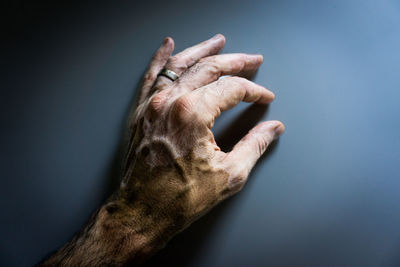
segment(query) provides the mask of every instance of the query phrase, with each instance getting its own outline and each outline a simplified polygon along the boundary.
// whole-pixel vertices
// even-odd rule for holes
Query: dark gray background
[[[218,207],[172,241],[150,264],[198,266],[400,266],[400,184],[399,175],[400,153],[400,74],[400,1],[204,1],[167,1],[88,3],[9,2],[8,33],[2,50],[1,121],[0,252],[0,266],[26,266],[36,263],[50,252],[67,242],[109,194],[118,179],[120,146],[122,142],[126,116],[135,96],[137,84],[152,54],[165,36],[170,35],[176,40],[176,52],[221,32],[227,37],[225,52],[263,53],[265,60],[254,81],[272,89],[277,97],[266,111],[243,103],[217,120],[214,133],[225,150],[259,120],[278,119],[286,124],[286,132],[254,170],[247,185],[241,193]]]

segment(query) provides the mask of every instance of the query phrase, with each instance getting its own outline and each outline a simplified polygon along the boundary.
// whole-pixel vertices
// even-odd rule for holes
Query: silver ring
[[[163,68],[158,75],[162,75],[172,80],[173,81],[177,80],[179,77],[174,71],[164,68]]]

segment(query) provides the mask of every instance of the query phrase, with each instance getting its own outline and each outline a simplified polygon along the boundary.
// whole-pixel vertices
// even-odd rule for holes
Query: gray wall
[[[21,266],[32,265],[69,240],[114,188],[118,175],[118,163],[126,116],[136,92],[137,83],[152,54],[165,36],[170,35],[176,40],[176,52],[220,32],[228,38],[225,52],[263,53],[265,60],[254,81],[272,89],[276,94],[276,100],[267,110],[242,104],[218,118],[215,130],[218,141],[224,149],[229,149],[257,120],[278,119],[286,124],[286,132],[254,170],[247,185],[241,193],[221,205],[171,242],[149,265],[164,264],[195,266],[400,266],[400,119],[400,68],[400,1],[206,1],[197,1],[137,3],[130,1],[111,4],[93,3],[40,4],[16,3],[9,19],[10,33],[4,50],[1,92],[1,175],[0,266]]]

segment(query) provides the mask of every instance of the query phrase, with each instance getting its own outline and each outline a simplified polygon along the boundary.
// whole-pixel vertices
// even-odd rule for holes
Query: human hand
[[[278,121],[269,121],[261,123],[255,127],[227,153],[221,151],[216,143],[211,129],[216,118],[224,111],[233,107],[241,101],[267,104],[274,100],[274,95],[271,91],[240,76],[247,76],[254,73],[263,61],[262,55],[237,54],[217,54],[225,45],[225,37],[219,34],[211,39],[171,56],[175,44],[171,38],[167,38],[155,54],[145,76],[138,106],[132,121],[131,140],[125,166],[125,174],[121,187],[121,199],[135,209],[143,209],[141,217],[148,213],[149,221],[165,221],[164,227],[170,229],[166,238],[170,238],[170,234],[181,230],[222,200],[238,191],[243,187],[252,168],[271,142],[284,132],[284,125]],[[164,66],[181,76],[175,81],[163,76],[156,76]],[[219,80],[222,75],[233,75]],[[157,229],[159,233],[166,229]]]
[[[143,79],[143,84],[138,106],[130,122],[130,140],[125,160],[124,175],[119,191],[104,205],[98,211],[83,231],[64,247],[42,264],[44,266],[89,266],[106,265],[118,266],[143,262],[168,242],[172,237],[224,199],[237,192],[243,187],[252,168],[271,142],[283,133],[284,127],[280,121],[269,121],[260,123],[238,142],[230,152],[223,152],[217,145],[211,130],[215,120],[222,112],[235,106],[241,101],[267,104],[274,100],[274,94],[265,88],[244,78],[256,72],[263,60],[262,55],[236,54],[216,55],[225,45],[225,38],[221,35],[217,35],[211,39],[171,56],[174,48],[174,41],[168,36],[155,54]],[[181,76],[175,81],[157,74],[165,67]],[[223,74],[232,76],[218,80]]]

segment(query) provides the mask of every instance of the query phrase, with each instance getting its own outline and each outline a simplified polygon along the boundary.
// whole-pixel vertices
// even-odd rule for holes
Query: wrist
[[[107,265],[118,266],[133,265],[142,263],[165,245],[175,232],[175,225],[172,224],[170,219],[156,213],[148,214],[146,212],[145,206],[139,203],[127,203],[125,198],[117,197],[103,205],[92,217],[85,228],[70,242],[48,259],[40,264],[42,266],[90,266]]]
[[[117,199],[109,202],[102,207],[99,213],[100,217],[105,217],[102,221],[103,229],[109,232],[107,235],[115,236],[122,235],[129,233],[129,237],[125,236],[127,243],[132,244],[131,251],[137,256],[146,257],[146,254],[151,254],[164,246],[173,235],[181,228],[181,224],[177,223],[176,218],[173,218],[167,213],[148,202],[142,199],[131,200],[120,196]],[[124,231],[119,230],[124,228]]]
[[[101,208],[98,214],[97,222],[99,225],[101,235],[100,239],[105,242],[117,244],[120,248],[119,254],[123,256],[122,262],[135,263],[141,263],[150,257],[159,250],[163,248],[166,244],[175,234],[179,228],[169,216],[158,210],[151,207],[148,203],[138,200],[129,203],[125,198],[120,197],[115,200],[110,201]]]

